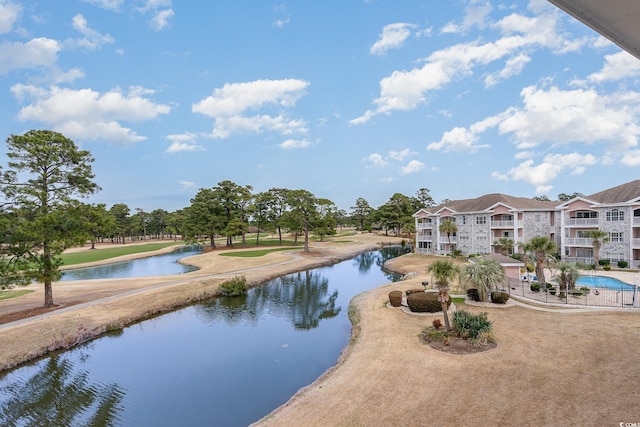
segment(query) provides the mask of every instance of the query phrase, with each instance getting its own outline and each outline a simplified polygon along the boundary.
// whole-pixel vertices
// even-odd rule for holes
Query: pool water
[[[614,278],[602,276],[583,276],[577,279],[576,286],[584,286],[598,288],[604,288],[618,290],[633,290],[634,287],[631,285]]]

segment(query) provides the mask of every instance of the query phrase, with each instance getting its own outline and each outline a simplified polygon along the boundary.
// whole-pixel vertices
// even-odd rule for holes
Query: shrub
[[[223,296],[233,297],[242,296],[247,294],[246,278],[243,276],[236,276],[220,284],[220,289]]]
[[[601,266],[610,265],[610,260],[608,259],[600,259],[599,261],[599,265]]]
[[[400,307],[402,304],[402,296],[403,298],[402,292],[398,290],[394,290],[389,293],[389,300],[392,306],[395,307]]]
[[[581,290],[583,295],[588,295],[590,292],[590,288],[583,286],[584,287],[580,287],[580,292]]]
[[[510,296],[508,293],[499,291],[493,291],[491,294],[491,299],[492,303],[499,304],[506,304]]]
[[[438,328],[442,327],[442,323],[440,319],[434,319],[432,323],[434,328],[436,329],[440,329]]]
[[[433,291],[425,292],[423,291],[418,293],[412,293],[407,296],[407,305],[412,312],[426,312],[433,313],[442,311],[442,306],[438,299],[439,293]],[[449,307],[451,303],[451,297],[447,303],[447,307]]]
[[[566,298],[566,293],[563,291],[562,291],[558,293],[558,297],[559,299],[563,299]]]
[[[603,265],[602,267],[604,271],[610,271],[611,267],[609,264],[605,264],[607,265]]]
[[[493,340],[492,322],[488,320],[488,313],[484,312],[477,314],[471,313],[461,309],[453,314],[452,323],[455,330],[459,336],[477,344],[482,344]]]
[[[469,288],[467,291],[467,295],[470,300],[478,302],[480,301],[480,299],[477,288]]]
[[[539,283],[532,283],[530,286],[531,291],[535,292],[539,292],[541,288]]]
[[[530,273],[535,271],[535,266],[533,264],[529,263],[526,266],[526,271]]]
[[[628,262],[621,260],[617,262],[617,266],[620,268],[627,268],[628,266]]]

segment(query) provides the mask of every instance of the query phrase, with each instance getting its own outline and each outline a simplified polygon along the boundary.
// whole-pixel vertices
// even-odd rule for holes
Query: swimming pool
[[[584,286],[598,288],[604,288],[618,290],[633,290],[634,286],[614,278],[594,275],[595,276],[582,276],[577,280],[576,285],[577,287]]]

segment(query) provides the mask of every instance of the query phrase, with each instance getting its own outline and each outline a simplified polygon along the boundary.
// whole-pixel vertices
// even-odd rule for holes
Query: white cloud
[[[110,44],[114,42],[114,39],[108,34],[102,34],[88,27],[86,19],[80,14],[78,14],[73,17],[72,22],[72,27],[86,37],[75,40],[75,44],[83,48],[90,50],[95,50],[104,44]]]
[[[156,31],[160,31],[171,26],[169,21],[174,15],[174,11],[171,9],[166,9],[155,12],[149,22],[152,29]]]
[[[274,20],[273,26],[277,28],[281,28],[285,25],[289,23],[290,23],[290,18],[288,17],[285,19],[279,19],[275,21]]]
[[[530,52],[536,49],[546,48],[556,51],[567,50],[569,45],[578,48],[557,31],[557,16],[551,12],[533,17],[511,14],[492,26],[502,32],[502,37],[494,42],[481,43],[475,42],[454,45],[432,53],[423,66],[406,71],[395,71],[380,81],[380,96],[373,101],[375,108],[350,121],[351,124],[362,124],[379,114],[389,114],[395,111],[407,111],[415,109],[426,101],[428,93],[442,88],[452,82],[453,78],[460,78],[472,75],[475,69],[505,58],[509,58],[500,78],[505,78],[519,72],[527,61],[527,57],[522,51]]]
[[[4,34],[10,32],[12,29],[14,24],[18,19],[22,10],[22,5],[1,0],[0,3],[0,34]]]
[[[383,183],[388,184],[394,181],[395,180],[391,177],[383,177],[385,178],[380,178],[379,181]]]
[[[0,75],[4,75],[14,69],[28,69],[40,67],[52,67],[57,61],[61,47],[56,40],[45,38],[35,38],[25,43],[15,42],[5,42],[0,44]]]
[[[196,143],[196,139],[200,135],[188,132],[183,134],[176,134],[168,135],[166,138],[171,141],[170,146],[164,151],[169,154],[186,151],[188,152],[197,151],[203,151],[206,149],[204,147]]]
[[[371,46],[370,51],[371,55],[382,55],[391,49],[397,49],[402,46],[405,41],[411,34],[411,30],[415,29],[417,25],[406,23],[395,23],[386,25],[383,29],[379,39]]]
[[[625,152],[623,156],[619,159],[620,163],[626,166],[631,167],[635,167],[640,166],[640,150],[630,150],[626,152]]]
[[[476,144],[478,140],[478,134],[472,130],[461,127],[456,127],[451,130],[444,133],[440,141],[431,143],[427,146],[427,150],[434,150],[448,152],[454,151],[458,152],[463,151],[472,153],[482,148],[488,148],[490,145],[480,145]]]
[[[309,147],[311,145],[311,141],[305,140],[288,139],[277,145],[281,148],[286,149],[300,149]]]
[[[640,61],[635,57],[625,51],[621,51],[615,54],[605,56],[605,63],[603,67],[599,72],[591,74],[587,78],[588,81],[594,83],[601,83],[607,81],[615,81],[627,78],[634,78],[640,75]]]
[[[32,121],[45,123],[55,130],[73,138],[96,140],[100,139],[120,143],[133,143],[147,139],[132,130],[121,125],[120,121],[139,122],[154,119],[163,114],[167,114],[171,111],[169,106],[155,103],[147,98],[139,95],[141,89],[135,86],[130,93],[124,93],[119,89],[114,89],[102,94],[91,89],[82,89],[78,90],[57,87],[45,88],[23,85],[14,85],[12,91],[17,99],[33,98],[33,102],[20,110],[17,117],[22,121]]]
[[[250,132],[261,133],[265,131],[276,132],[285,135],[296,133],[304,133],[308,131],[306,124],[303,120],[290,119],[283,113],[276,116],[272,116],[265,114],[248,116],[244,115],[247,111],[257,110],[269,107],[284,109],[293,107],[300,98],[305,95],[305,91],[309,83],[303,80],[291,79],[281,80],[259,80],[251,82],[226,84],[221,88],[215,89],[212,95],[192,105],[192,111],[213,118],[215,122],[212,135],[217,138],[225,138],[236,132]]]
[[[485,87],[493,87],[499,82],[519,74],[521,73],[527,63],[531,61],[531,59],[528,55],[521,53],[507,60],[505,65],[502,70],[492,74],[488,75],[485,79]]]
[[[585,171],[587,166],[594,166],[597,162],[596,157],[590,154],[583,155],[574,152],[569,154],[550,154],[545,156],[542,163],[535,165],[533,159],[526,160],[517,166],[510,169],[505,175],[494,171],[493,176],[500,179],[508,178],[518,181],[523,181],[536,186],[536,193],[543,194],[551,190],[553,186],[549,184],[554,180],[562,173],[567,171],[572,174],[576,175],[581,174]]]
[[[566,145],[571,143],[604,144],[612,151],[622,153],[637,146],[640,133],[640,126],[636,123],[640,117],[640,92],[626,91],[602,95],[592,89],[562,90],[556,87],[544,88],[529,86],[520,91],[523,102],[522,107],[511,107],[503,112],[472,124],[469,128],[457,127],[445,133],[440,141],[430,144],[427,149],[455,151],[472,150],[486,147],[486,145],[476,145],[481,133],[496,127],[499,133],[511,135],[514,143],[519,150],[528,150],[541,144]]]
[[[416,173],[424,169],[425,166],[423,162],[416,160],[411,160],[410,162],[401,169],[401,174],[405,175],[408,174],[412,173]]]
[[[394,160],[399,161],[403,161],[406,157],[416,155],[417,153],[408,148],[407,148],[400,151],[389,151],[388,155]]]
[[[82,0],[84,1],[91,4],[104,9],[116,11],[119,10],[120,6],[123,4],[124,0]]]
[[[373,153],[367,157],[363,160],[368,162],[372,165],[376,167],[380,167],[381,168],[386,166],[390,164],[386,161],[380,154],[376,153]]]

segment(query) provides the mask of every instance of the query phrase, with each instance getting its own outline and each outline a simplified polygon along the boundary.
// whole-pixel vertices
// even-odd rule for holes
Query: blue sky
[[[640,61],[543,0],[509,2],[481,1],[301,0],[281,2],[249,1],[137,0],[0,0],[0,121],[1,139],[33,129],[51,129],[62,133],[95,156],[93,171],[102,190],[87,201],[94,203],[126,203],[131,208],[176,210],[188,206],[196,192],[225,180],[253,186],[255,193],[274,187],[308,190],[348,210],[360,196],[377,208],[397,192],[413,197],[419,188],[429,188],[434,200],[471,198],[494,192],[526,197],[578,192],[589,194],[636,179],[640,170],[640,87]],[[6,164],[6,144],[2,145],[0,164]]]

